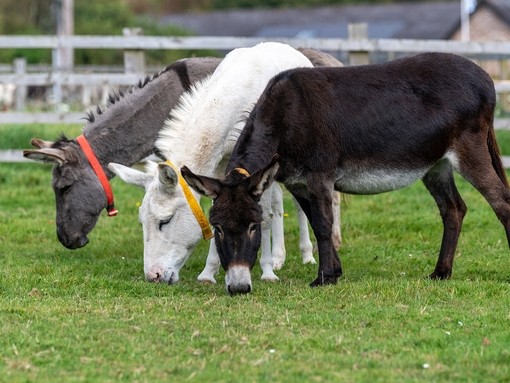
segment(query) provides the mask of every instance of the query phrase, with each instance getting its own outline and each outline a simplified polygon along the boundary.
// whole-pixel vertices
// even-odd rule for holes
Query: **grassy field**
[[[297,242],[297,228],[293,208],[287,195],[286,229],[287,259],[277,283],[261,282],[258,265],[254,271],[254,293],[230,298],[225,292],[222,272],[216,285],[202,285],[195,281],[204,264],[208,244],[202,241],[180,275],[182,279],[176,286],[145,283],[143,276],[141,228],[137,222],[137,207],[143,192],[114,179],[112,183],[120,213],[116,218],[101,217],[86,247],[72,252],[62,247],[55,236],[54,202],[50,184],[51,165],[29,164],[0,164],[0,382],[210,382],[510,382],[510,253],[503,229],[485,200],[468,184],[459,178],[458,187],[468,207],[451,281],[431,281],[425,278],[434,268],[441,237],[441,226],[437,208],[420,182],[407,189],[375,196],[350,196],[343,202],[342,225],[344,244],[340,252],[345,273],[337,285],[313,289],[307,286],[316,276],[316,266],[301,265]],[[5,143],[0,141],[0,147],[27,146],[25,136],[41,132],[20,133]],[[51,127],[43,138],[53,139],[64,127]],[[502,148],[510,143],[507,134],[501,137]],[[69,136],[75,136],[80,127],[70,127]]]

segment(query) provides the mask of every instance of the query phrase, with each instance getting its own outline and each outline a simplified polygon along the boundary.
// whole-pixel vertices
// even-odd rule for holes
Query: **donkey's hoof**
[[[313,265],[317,263],[313,256],[314,255],[309,255],[311,256],[304,258],[303,256],[302,263],[305,264],[311,264]]]
[[[305,263],[305,259],[313,259],[313,246],[311,242],[310,243],[302,245],[300,245],[300,251],[303,262],[303,264]]]
[[[197,279],[200,283],[207,284],[216,284],[216,280],[215,280],[214,276],[201,273],[197,278]]]
[[[263,271],[261,278],[263,281],[275,282],[279,280],[278,276],[271,270],[267,270],[269,271]]]
[[[435,271],[431,274],[429,276],[430,279],[435,280],[445,280],[450,279],[452,273],[451,270],[450,270],[442,272],[436,271]]]
[[[310,284],[311,287],[315,287],[324,285],[333,284],[337,284],[338,277],[334,276],[328,276],[330,277],[325,276],[321,276],[316,279],[311,283]]]

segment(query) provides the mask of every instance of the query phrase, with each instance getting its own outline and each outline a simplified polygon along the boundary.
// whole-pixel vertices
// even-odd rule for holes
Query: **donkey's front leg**
[[[342,270],[341,263],[334,245],[331,235],[332,221],[322,219],[322,217],[314,217],[313,220],[315,221],[312,225],[317,241],[319,257],[319,264],[318,277],[310,285],[313,287],[326,284],[336,284],[337,280],[342,274]],[[312,217],[316,214],[313,207],[312,210]]]
[[[321,189],[314,192],[309,191],[309,198],[295,197],[308,217],[317,241],[319,256],[319,264],[318,277],[309,285],[313,287],[328,284],[335,284],[342,273],[341,263],[332,240],[332,228],[333,218],[331,194],[325,186],[321,187],[320,186],[313,189]]]
[[[213,237],[210,242],[210,246],[208,255],[206,261],[206,265],[204,269],[197,278],[198,281],[206,283],[217,283],[214,276],[218,273],[220,265],[220,261],[219,257],[215,243],[215,239]]]

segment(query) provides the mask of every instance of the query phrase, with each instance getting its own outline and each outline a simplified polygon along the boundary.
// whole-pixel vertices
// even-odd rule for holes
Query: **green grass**
[[[506,131],[500,130],[501,131],[496,131],[496,135],[498,144],[500,148],[501,152],[507,155],[510,155],[510,131]]]
[[[56,124],[51,125],[39,124],[30,125],[18,124],[4,124],[0,126],[0,150],[5,149],[26,149],[31,148],[30,142],[32,138],[38,138],[52,141],[57,139],[62,134],[64,134],[71,138],[77,137],[81,133],[82,125]]]
[[[137,205],[144,192],[114,179],[113,185],[120,214],[115,218],[101,217],[86,247],[73,251],[63,248],[56,238],[54,197],[50,187],[50,166],[33,163],[0,164],[0,382],[160,382],[334,382],[509,382],[510,374],[510,253],[503,229],[485,200],[464,180],[457,182],[468,209],[458,247],[452,280],[431,281],[424,277],[434,269],[441,236],[440,218],[434,202],[420,182],[405,190],[373,196],[348,196],[344,202],[342,216],[343,246],[340,252],[345,273],[337,285],[311,289],[308,285],[316,276],[317,266],[301,265],[297,242],[297,228],[291,201],[286,194],[286,228],[287,260],[277,283],[261,282],[259,266],[254,269],[254,291],[251,295],[231,297],[225,294],[223,272],[217,277],[218,285],[202,285],[195,281],[204,264],[208,243],[202,242],[181,273],[181,281],[173,286],[146,283],[143,278],[142,235],[137,219]]]

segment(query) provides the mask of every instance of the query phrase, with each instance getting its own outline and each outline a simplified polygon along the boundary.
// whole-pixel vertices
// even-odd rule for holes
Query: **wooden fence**
[[[16,60],[10,72],[0,71],[0,84],[12,84],[16,85],[15,102],[15,111],[0,112],[0,123],[82,123],[83,112],[69,112],[56,109],[55,111],[30,113],[23,110],[27,87],[33,85],[53,87],[54,105],[61,105],[63,101],[61,89],[65,87],[82,87],[85,95],[88,87],[101,87],[105,90],[135,84],[148,73],[145,65],[144,54],[145,50],[194,50],[205,49],[226,52],[239,47],[252,46],[260,42],[270,40],[289,44],[294,47],[310,47],[329,52],[352,65],[369,63],[373,57],[382,55],[388,60],[402,55],[433,51],[454,53],[468,57],[478,62],[486,60],[498,60],[507,64],[510,59],[510,42],[463,42],[442,40],[366,39],[366,24],[354,24],[349,26],[349,39],[329,38],[284,38],[232,37],[178,37],[174,36],[162,37],[140,35],[139,31],[124,29],[124,35],[110,36],[0,36],[0,49],[18,48],[31,49],[51,49],[53,53],[53,63],[47,72],[31,73],[24,60]],[[124,51],[124,65],[117,73],[78,73],[74,70],[58,67],[61,60],[57,57],[63,48],[74,49],[120,49]],[[510,92],[510,81],[506,79],[495,79],[496,89],[500,97],[507,99]],[[510,119],[496,120],[496,129],[510,129]],[[13,160],[18,155],[4,152],[0,155],[0,159]],[[84,104],[87,96],[83,96]]]
[[[14,112],[0,112],[0,123],[76,123],[75,114],[69,114],[61,111],[40,113],[24,113],[24,101],[28,85],[53,87],[53,103],[57,106],[66,101],[62,97],[61,88],[66,87],[83,87],[83,102],[87,107],[87,90],[91,87],[102,87],[105,94],[107,89],[136,84],[147,73],[144,57],[144,51],[153,49],[176,50],[195,50],[200,49],[217,50],[225,52],[238,47],[251,46],[268,39],[249,37],[160,37],[140,35],[140,31],[124,28],[124,35],[114,36],[0,36],[0,49],[16,48],[33,49],[51,49],[53,53],[53,61],[50,71],[34,73],[27,69],[26,62],[22,59],[15,60],[11,72],[0,72],[0,84],[14,84],[16,88]],[[310,47],[330,52],[353,65],[370,63],[371,57],[384,55],[388,60],[400,55],[431,51],[456,53],[478,60],[502,60],[507,63],[510,58],[510,42],[463,42],[440,40],[408,40],[382,39],[372,40],[366,38],[366,24],[354,24],[349,26],[349,39],[327,38],[273,38],[269,40],[284,42],[295,47]],[[124,65],[118,73],[80,73],[75,70],[59,67],[61,61],[58,57],[63,48],[76,49],[124,49]],[[496,88],[498,93],[510,93],[510,81],[497,79]],[[505,121],[500,126],[510,126]]]

